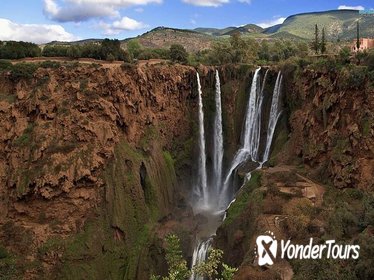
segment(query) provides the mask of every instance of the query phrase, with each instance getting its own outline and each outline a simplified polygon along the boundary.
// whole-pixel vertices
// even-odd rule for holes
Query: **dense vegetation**
[[[18,59],[28,57],[67,57],[71,59],[84,58],[90,58],[99,60],[133,62],[138,60],[161,59],[170,60],[178,63],[189,64],[193,66],[200,64],[208,65],[237,64],[251,64],[264,65],[280,63],[286,60],[309,60],[310,63],[317,61],[312,56],[317,56],[323,59],[335,59],[347,64],[351,62],[367,65],[371,70],[373,62],[373,56],[372,52],[359,52],[353,57],[350,50],[345,43],[338,44],[327,41],[324,27],[321,31],[315,24],[315,37],[313,41],[308,42],[301,40],[273,39],[269,40],[265,39],[260,41],[247,36],[242,36],[239,32],[231,34],[230,37],[214,41],[210,48],[199,51],[195,53],[188,53],[183,45],[178,44],[174,44],[168,49],[164,48],[146,48],[140,43],[138,39],[131,39],[123,46],[119,40],[104,39],[100,42],[94,42],[82,44],[74,44],[68,45],[54,44],[46,45],[42,50],[38,45],[31,43],[8,41],[10,42],[0,42],[0,59]]]
[[[27,57],[38,57],[42,56],[47,57],[67,57],[75,59],[78,58],[92,58],[102,60],[107,60],[111,61],[115,60],[130,61],[128,52],[122,49],[120,41],[116,40],[105,39],[100,43],[89,43],[81,45],[76,44],[72,45],[61,45],[55,44],[45,46],[43,50],[37,45],[32,43],[8,41],[8,42],[0,42],[0,59],[19,59]]]
[[[37,57],[41,55],[41,50],[38,45],[32,43],[26,42],[18,42],[12,41],[4,42],[0,41],[0,58],[5,59],[19,59],[27,57]]]
[[[89,43],[82,45],[73,45],[69,46],[55,45],[50,45],[46,46],[43,50],[42,55],[46,57],[58,57],[81,58],[91,58],[95,59],[112,61],[116,60],[129,61],[129,56],[127,52],[121,48],[121,44],[119,40],[104,39],[101,43]]]
[[[211,280],[215,279],[228,280],[232,280],[237,269],[233,268],[222,262],[223,251],[219,249],[211,248],[209,251],[208,257],[206,261],[196,266],[189,270],[187,266],[187,261],[183,257],[179,237],[173,234],[169,234],[171,235],[166,236],[166,259],[168,266],[168,276],[164,277],[152,275],[151,280],[182,280],[189,279],[192,274]],[[217,278],[219,274],[222,277]]]

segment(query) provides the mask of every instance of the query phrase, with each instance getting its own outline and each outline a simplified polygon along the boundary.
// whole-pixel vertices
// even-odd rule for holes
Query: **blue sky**
[[[67,41],[90,38],[117,38],[121,39],[138,35],[157,26],[166,26],[179,28],[216,27],[238,26],[249,23],[255,23],[266,27],[283,21],[286,17],[297,13],[319,11],[343,8],[367,9],[374,8],[372,0],[357,1],[317,0],[313,1],[303,0],[172,0],[39,0],[35,1],[25,0],[0,0],[0,40],[22,40],[40,43],[56,40]]]

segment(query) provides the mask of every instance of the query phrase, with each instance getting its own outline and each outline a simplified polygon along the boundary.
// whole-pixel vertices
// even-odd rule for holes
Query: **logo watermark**
[[[273,265],[277,257],[278,245],[280,250],[279,258],[282,259],[320,259],[324,258],[331,259],[343,259],[341,260],[355,259],[359,259],[360,245],[351,245],[347,244],[345,245],[339,244],[334,240],[328,240],[321,244],[314,244],[312,237],[307,245],[303,244],[294,244],[289,240],[283,240],[277,241],[273,232],[266,232],[265,234],[257,237],[255,253],[257,255],[258,265],[260,266],[269,265],[269,266]]]

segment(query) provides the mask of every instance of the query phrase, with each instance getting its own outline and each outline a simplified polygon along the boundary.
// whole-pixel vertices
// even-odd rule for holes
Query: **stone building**
[[[354,40],[353,41],[351,49],[352,49],[352,52],[355,52],[367,50],[373,48],[374,48],[374,39],[368,38],[360,38],[360,47],[361,48],[357,49],[357,43],[356,45],[357,40],[356,39]]]

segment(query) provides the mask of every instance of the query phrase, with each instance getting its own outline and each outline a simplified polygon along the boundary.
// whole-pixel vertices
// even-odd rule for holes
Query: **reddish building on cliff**
[[[361,38],[359,39],[360,43],[360,47],[361,48],[357,49],[357,40],[353,40],[352,51],[353,52],[355,52],[367,50],[373,48],[374,48],[374,39],[368,38]]]

